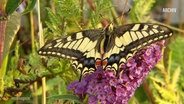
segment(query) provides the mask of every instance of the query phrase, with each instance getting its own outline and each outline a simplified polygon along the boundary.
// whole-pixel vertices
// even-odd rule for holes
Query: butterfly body
[[[130,24],[122,26],[115,27],[111,24],[106,27],[101,29],[87,30],[86,30],[68,35],[64,38],[60,38],[53,41],[43,46],[38,52],[38,54],[46,56],[53,56],[67,59],[72,60],[72,64],[76,69],[80,71],[82,76],[88,73],[94,72],[97,68],[99,66],[103,66],[104,71],[105,70],[109,70],[107,69],[113,70],[117,73],[120,65],[125,64],[129,58],[133,57],[135,53],[146,46],[147,46],[153,43],[167,38],[173,35],[172,31],[168,28],[165,26],[160,25],[156,24],[139,23],[135,24]]]

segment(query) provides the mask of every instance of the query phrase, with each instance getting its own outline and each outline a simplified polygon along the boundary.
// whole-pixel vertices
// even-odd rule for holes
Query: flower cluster
[[[81,81],[77,81],[73,82],[68,85],[68,90],[72,90],[76,94],[82,99],[83,99],[88,95],[89,95],[88,102],[90,104],[96,104],[100,101],[100,104],[127,104],[129,100],[134,94],[135,91],[140,85],[143,81],[147,75],[155,65],[161,58],[162,54],[161,56],[160,43],[163,47],[163,40],[162,43],[161,42],[150,45],[138,52],[136,54],[133,58],[129,59],[127,63],[124,65],[120,66],[120,70],[122,70],[122,73],[119,73],[118,78],[115,74],[114,71],[110,70],[102,70],[102,67],[97,68],[97,71],[89,75],[86,75]]]

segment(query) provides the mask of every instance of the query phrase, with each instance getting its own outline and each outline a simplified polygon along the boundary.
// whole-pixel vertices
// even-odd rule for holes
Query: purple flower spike
[[[140,85],[146,77],[147,75],[155,65],[161,58],[162,57],[160,48],[165,46],[163,45],[165,41],[159,42],[158,42],[147,47],[136,53],[134,57],[128,60],[126,64],[119,67],[122,71],[122,73],[118,75],[118,79],[115,74],[112,70],[102,70],[102,67],[98,67],[96,71],[90,75],[86,75],[79,83],[79,81],[73,82],[68,85],[68,90],[72,90],[76,94],[83,100],[83,98],[84,100],[86,95],[89,95],[88,102],[90,104],[98,104],[99,101],[102,104],[128,104],[129,99],[133,96],[135,91]]]
[[[96,96],[92,95],[91,95],[88,100],[89,104],[97,104],[98,102],[98,100]]]

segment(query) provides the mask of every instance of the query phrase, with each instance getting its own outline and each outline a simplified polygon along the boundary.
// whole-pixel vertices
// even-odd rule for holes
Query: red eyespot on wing
[[[101,60],[96,60],[95,65],[97,66],[101,66]]]
[[[107,59],[102,61],[102,66],[106,66],[107,64]]]

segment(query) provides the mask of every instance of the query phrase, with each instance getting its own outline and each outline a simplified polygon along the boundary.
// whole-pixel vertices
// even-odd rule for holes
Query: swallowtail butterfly
[[[52,56],[67,59],[72,60],[72,66],[74,66],[81,74],[83,77],[86,73],[90,73],[95,71],[99,65],[103,66],[104,71],[105,70],[109,69],[113,70],[117,73],[120,65],[125,64],[129,58],[133,57],[135,53],[146,46],[147,46],[153,43],[167,38],[173,35],[173,34],[172,30],[171,30],[165,26],[156,24],[142,23],[138,23],[134,24],[130,24],[122,26],[115,27],[111,24],[104,28],[99,29],[87,30],[82,31],[71,34],[63,38],[59,38],[43,46],[38,52],[39,55],[48,56]]]

